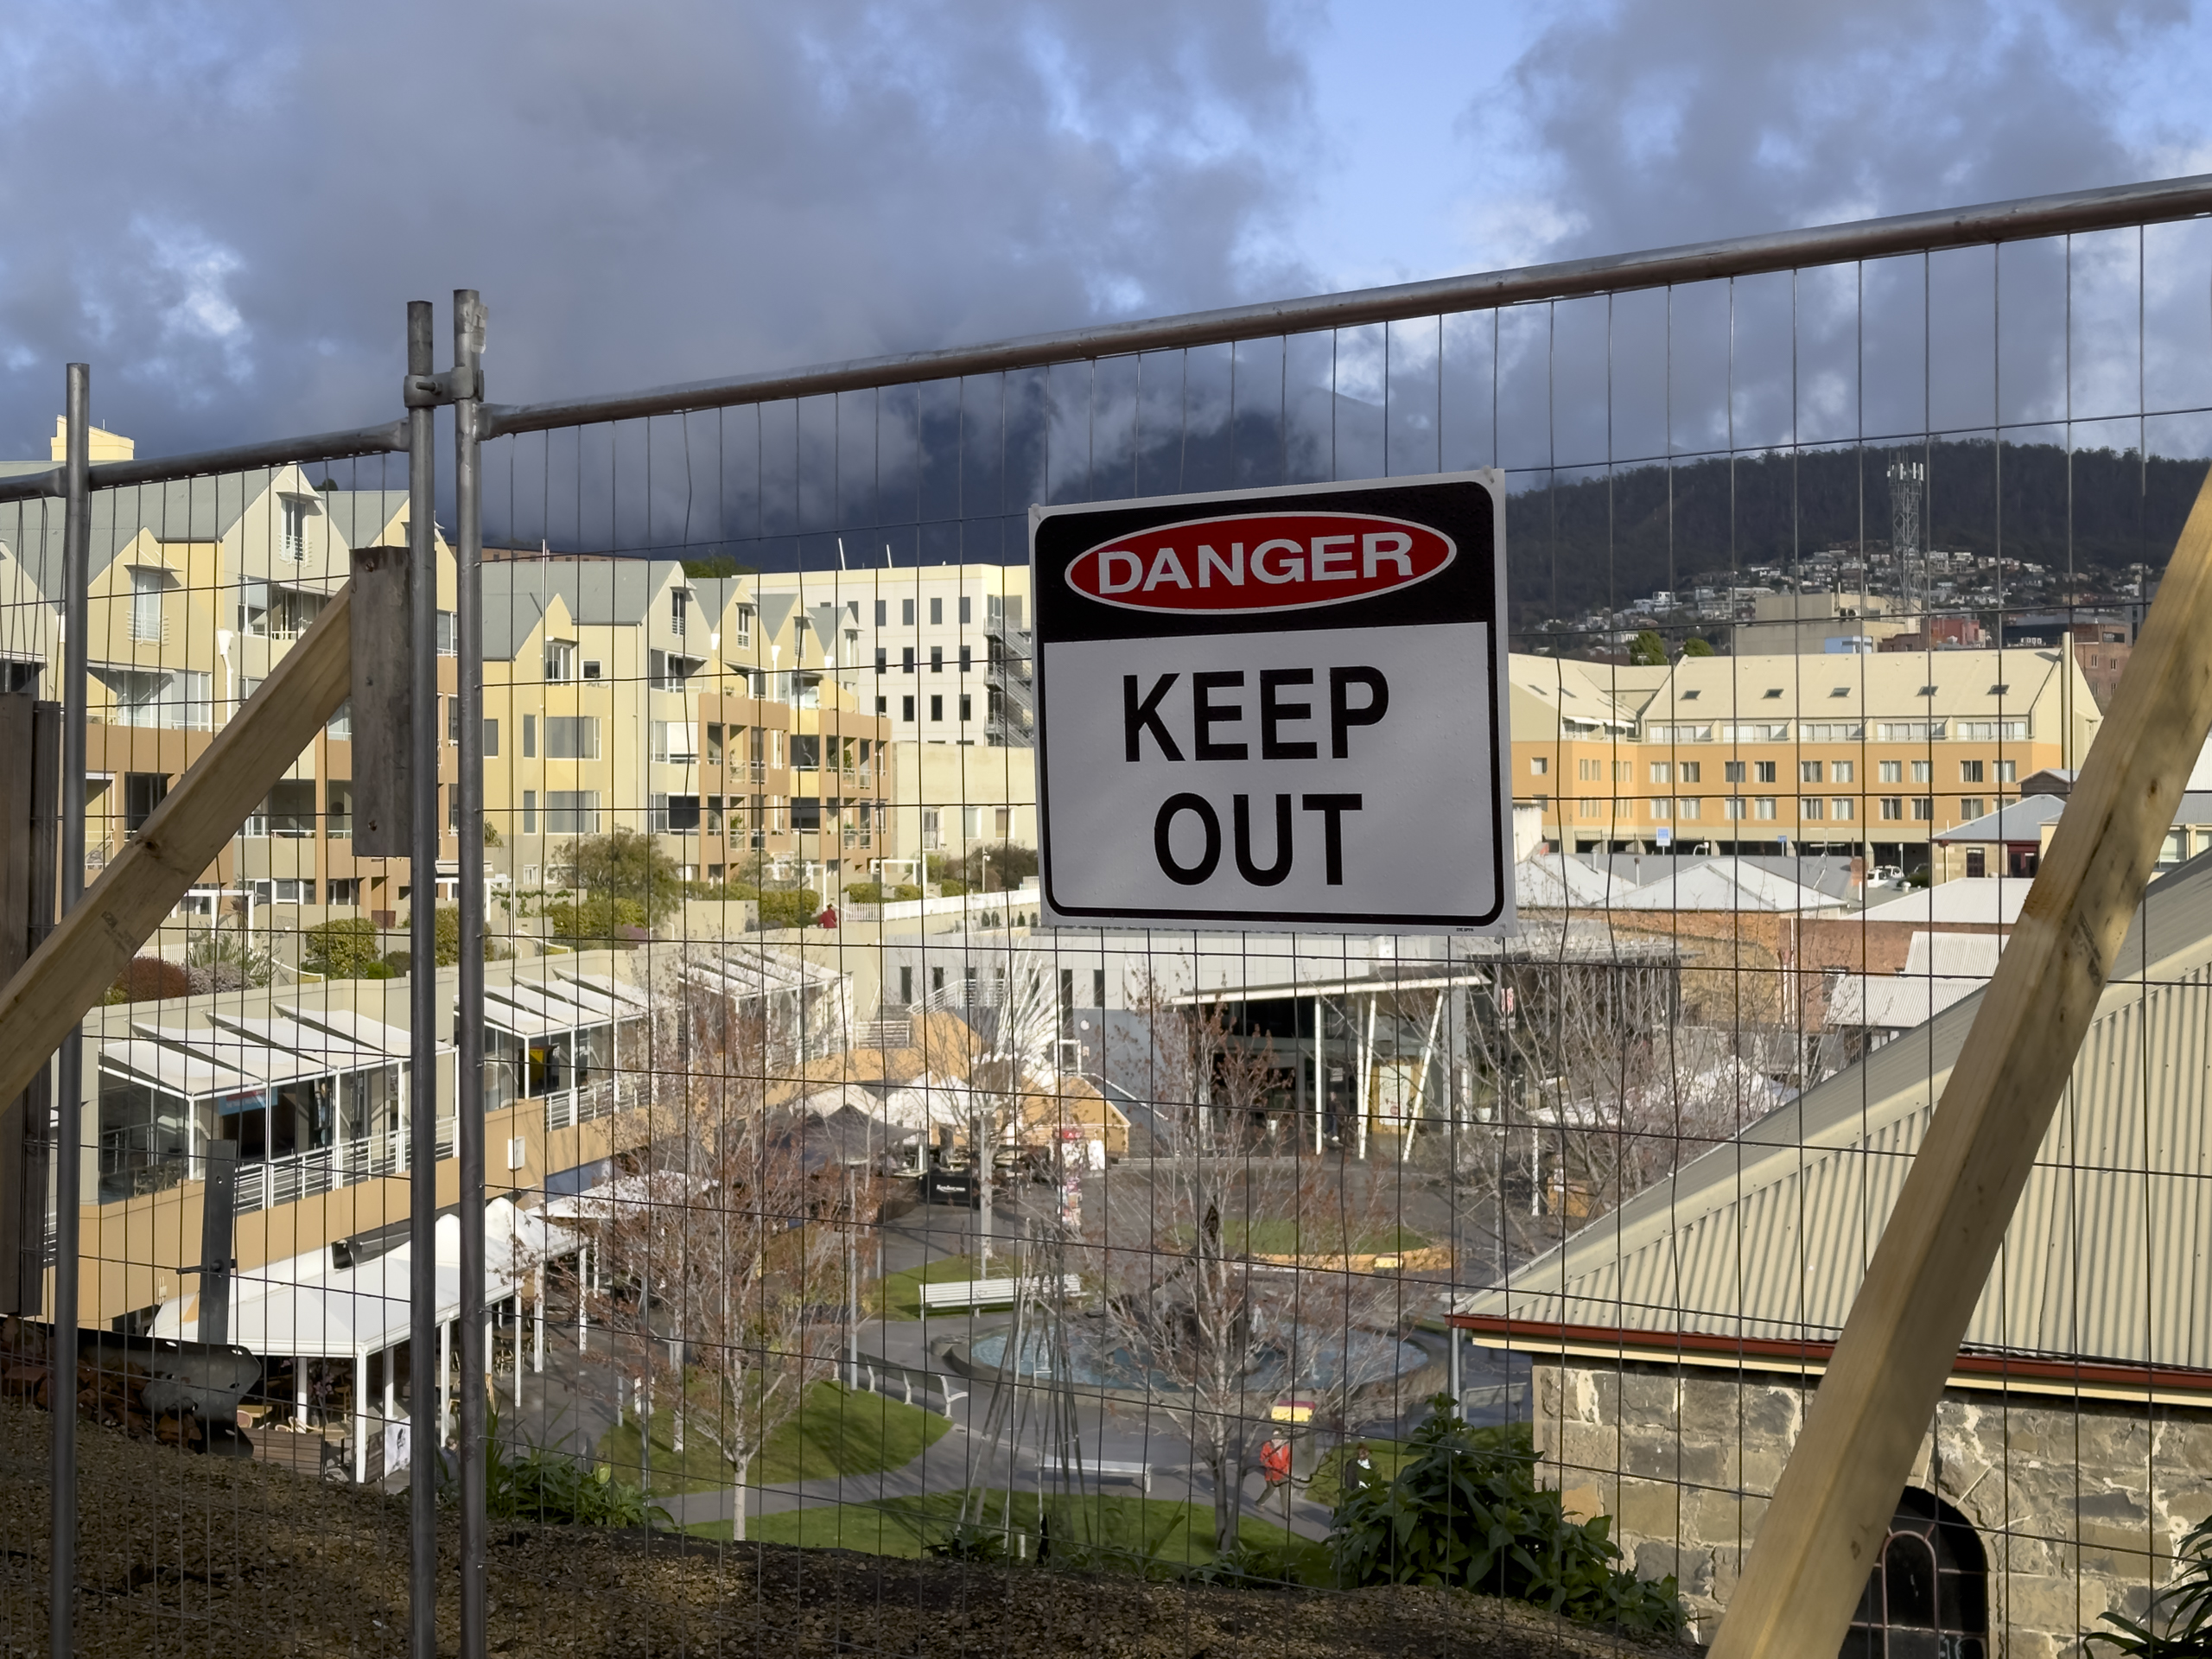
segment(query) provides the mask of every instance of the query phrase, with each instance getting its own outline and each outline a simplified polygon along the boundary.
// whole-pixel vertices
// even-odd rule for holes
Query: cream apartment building
[[[2020,781],[2044,769],[2078,767],[2101,722],[2095,701],[2075,658],[2067,652],[2018,649],[1692,658],[1659,667],[1618,666],[1517,654],[1510,662],[1515,798],[1540,806],[1548,840],[1567,850],[1830,851],[1906,867],[1926,864],[1933,836],[2018,798]]]

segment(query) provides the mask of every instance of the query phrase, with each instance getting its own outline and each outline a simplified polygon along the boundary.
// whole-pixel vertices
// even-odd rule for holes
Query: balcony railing
[[[383,1177],[403,1173],[407,1168],[407,1131],[404,1127],[275,1160],[239,1165],[237,1171],[233,1200],[234,1214],[249,1214]],[[458,1121],[447,1117],[438,1124],[438,1157],[453,1157]]]
[[[613,1116],[618,1111],[634,1108],[643,1103],[642,1081],[634,1076],[619,1075],[600,1078],[574,1090],[561,1091],[544,1096],[545,1122],[548,1131],[573,1128],[580,1123]]]

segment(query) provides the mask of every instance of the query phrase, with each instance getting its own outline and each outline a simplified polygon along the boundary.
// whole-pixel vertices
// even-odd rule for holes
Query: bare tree
[[[613,1338],[609,1359],[625,1371],[671,1384],[677,1440],[696,1433],[716,1448],[734,1486],[735,1536],[744,1536],[746,1476],[765,1439],[800,1406],[810,1383],[833,1376],[851,1305],[848,1279],[853,1230],[880,1205],[874,1173],[843,1167],[805,1116],[768,1107],[770,1039],[760,1009],[697,986],[662,992],[652,1138],[599,1219],[612,1287],[599,1295],[599,1316]]]
[[[1350,1253],[1388,1221],[1375,1205],[1376,1184],[1348,1178],[1344,1161],[1255,1149],[1249,1124],[1274,1077],[1262,1055],[1228,1033],[1219,1011],[1174,1007],[1154,983],[1142,989],[1137,1004],[1148,1046],[1154,1154],[1148,1179],[1122,1179],[1092,1221],[1092,1237],[1107,1287],[1107,1333],[1164,1386],[1149,1402],[1180,1427],[1214,1485],[1216,1550],[1235,1548],[1248,1463],[1274,1404],[1288,1391],[1314,1404],[1324,1417],[1340,1415],[1360,1388],[1382,1380],[1364,1361],[1372,1334],[1392,1319],[1398,1285],[1353,1270]]]

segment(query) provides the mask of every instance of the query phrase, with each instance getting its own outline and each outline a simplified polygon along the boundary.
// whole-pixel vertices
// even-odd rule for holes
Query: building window
[[[910,645],[901,647],[901,673],[911,675],[916,671],[916,647]]]
[[[958,720],[963,723],[971,720],[971,698],[969,695],[963,694],[958,697]]]
[[[1676,802],[1677,815],[1680,819],[1696,820],[1701,817],[1701,800],[1697,798],[1682,798]]]
[[[874,671],[880,676],[888,672],[888,652],[887,647],[878,646],[874,652]]]
[[[933,674],[941,673],[944,669],[944,648],[940,645],[932,645],[930,652],[930,671]]]
[[[549,683],[568,683],[575,677],[575,648],[574,642],[556,640],[547,641],[545,654],[544,677]]]
[[[1754,817],[1762,820],[1774,820],[1777,817],[1777,798],[1770,797],[1754,797]]]
[[[938,810],[932,808],[924,808],[921,813],[921,838],[925,850],[938,850],[941,845],[940,815]]]
[[[1777,763],[1770,760],[1754,762],[1754,781],[1767,784],[1777,782]]]
[[[1969,878],[1980,878],[1985,876],[1986,872],[1986,849],[1977,847],[1967,849],[1965,857],[1965,874]]]
[[[687,590],[678,588],[671,591],[671,630],[672,636],[683,638],[687,631],[688,615],[691,596]]]
[[[600,680],[602,677],[601,663],[595,659],[584,659],[581,665],[581,673],[582,680],[588,682]]]
[[[1650,766],[1650,781],[1654,783],[1666,783],[1671,781],[1671,762],[1653,762]]]
[[[1932,761],[1925,760],[1916,760],[1911,762],[1911,781],[1924,783],[1932,781]]]
[[[887,696],[878,696],[875,700],[875,715],[880,717],[886,716],[887,713],[888,699]]]
[[[2017,769],[2017,761],[2010,760],[2000,760],[1995,762],[1995,780],[1999,784],[2014,784],[2018,782]]]
[[[931,626],[941,626],[943,622],[943,601],[941,597],[931,597],[929,601],[929,620]]]
[[[1899,821],[1904,817],[1902,798],[1885,797],[1880,799],[1879,816],[1882,821]]]
[[[126,772],[124,779],[124,825],[126,835],[136,836],[166,796],[168,785],[168,775],[157,772]]]
[[[916,601],[911,598],[901,600],[901,625],[906,626],[913,626],[916,621]]]
[[[1961,780],[1965,783],[1980,785],[1985,781],[1984,763],[1981,760],[1969,760],[1961,761]]]
[[[888,601],[880,598],[874,602],[874,625],[879,627],[887,626]]]
[[[461,734],[461,701],[457,696],[442,699],[446,706],[446,741],[448,745],[458,747]]]
[[[1665,798],[1652,798],[1649,803],[1649,815],[1654,820],[1667,820],[1670,816],[1671,801]]]
[[[594,716],[547,716],[546,721],[546,754],[550,760],[597,760],[600,756],[599,720]]]
[[[1580,759],[1578,762],[1578,778],[1580,782],[1596,781],[1600,776],[1599,761],[1590,759]]]
[[[740,605],[735,608],[734,616],[735,643],[741,645],[749,645],[751,642],[753,607],[749,605]]]
[[[1739,783],[1746,781],[1746,763],[1739,760],[1724,761],[1724,781],[1731,783]]]
[[[901,707],[900,720],[912,723],[915,718],[915,699],[912,695],[901,697]]]
[[[545,796],[545,827],[547,834],[583,836],[599,833],[599,796],[596,791],[551,791]]]
[[[521,813],[521,832],[525,835],[535,835],[537,830],[537,795],[535,790],[526,790],[523,792]]]
[[[1821,820],[1824,817],[1825,802],[1821,797],[1801,798],[1799,813],[1802,820]]]
[[[1696,784],[1701,780],[1701,762],[1693,761],[1678,762],[1679,782]]]
[[[1745,815],[1745,798],[1738,796],[1732,796],[1724,798],[1724,817],[1730,820],[1741,820]]]
[[[1530,771],[1532,775],[1544,776],[1548,774],[1548,757],[1538,755],[1530,758]]]
[[[1820,760],[1800,761],[1800,782],[1818,784],[1823,780],[1823,764]]]
[[[326,902],[333,907],[358,907],[360,901],[360,882],[359,878],[333,879],[326,884]]]
[[[931,723],[941,722],[944,717],[944,697],[940,695],[932,695],[929,700],[929,717]]]
[[[958,621],[962,626],[969,625],[972,620],[972,601],[969,595],[963,594],[958,598]]]
[[[455,626],[455,613],[442,610],[435,613],[435,653],[441,656],[454,656],[457,654],[457,638]]]
[[[1931,798],[1912,798],[1912,817],[1915,821],[1928,822],[1933,819],[1933,803]]]
[[[1848,760],[1840,760],[1830,763],[1831,781],[1837,783],[1848,783],[1853,781],[1855,773],[1854,763]]]
[[[483,754],[486,759],[497,758],[499,754],[499,721],[495,718],[487,718],[483,721]]]
[[[523,758],[537,758],[537,717],[534,715],[524,715],[522,718]]]
[[[132,640],[159,642],[162,634],[162,598],[164,583],[163,575],[160,570],[136,569],[130,569],[131,596],[129,633]]]
[[[958,655],[958,667],[961,673],[965,674],[970,671],[972,667],[972,646],[963,645],[959,647]]]
[[[1897,760],[1883,760],[1878,763],[1878,780],[1883,783],[1896,783],[1903,781],[1903,763]]]
[[[1967,1659],[1986,1659],[1988,1630],[1986,1555],[1973,1527],[1955,1509],[1920,1489],[1908,1487],[1902,1495],[1875,1569],[1871,1573],[1843,1646],[1845,1654],[1897,1654],[1923,1651]]]
[[[1834,820],[1844,822],[1853,821],[1855,817],[1855,802],[1851,797],[1831,798],[1830,804],[1830,816]]]
[[[288,496],[282,498],[282,527],[281,557],[288,563],[303,563],[306,556],[306,529],[308,508],[305,499]]]
[[[1983,817],[1988,809],[1986,798],[1961,798],[1960,810],[1962,820],[1972,820]]]

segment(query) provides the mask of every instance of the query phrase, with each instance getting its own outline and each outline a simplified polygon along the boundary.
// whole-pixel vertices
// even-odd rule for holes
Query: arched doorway
[[[1878,1567],[1871,1574],[1840,1652],[1840,1659],[1988,1659],[1986,1557],[1973,1526],[1953,1507],[1922,1490],[1907,1488],[1900,1500]]]

